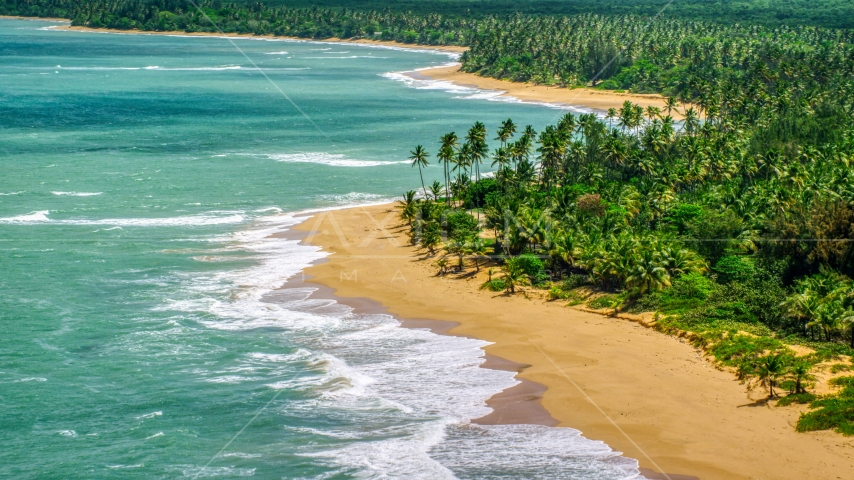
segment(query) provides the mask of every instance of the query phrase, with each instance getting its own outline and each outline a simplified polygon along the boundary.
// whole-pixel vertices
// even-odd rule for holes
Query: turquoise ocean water
[[[395,73],[453,61],[445,54],[306,42],[102,34],[50,30],[51,22],[0,20],[0,478],[634,478],[637,464],[573,430],[530,426],[475,426],[467,421],[490,412],[483,401],[515,383],[511,373],[481,369],[483,342],[400,328],[391,316],[355,314],[337,302],[308,300],[309,289],[274,290],[324,252],[270,235],[296,223],[304,210],[377,202],[419,185],[417,173],[405,161],[410,149],[454,128],[459,134],[478,119],[492,131],[505,117],[540,128],[563,114],[554,108],[494,100],[494,93],[408,79]],[[438,167],[424,172],[429,181],[442,177]]]

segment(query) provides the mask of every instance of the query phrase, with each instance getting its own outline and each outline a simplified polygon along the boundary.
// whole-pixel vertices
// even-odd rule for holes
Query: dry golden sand
[[[570,88],[553,87],[494,79],[460,71],[458,65],[425,69],[408,73],[415,78],[421,76],[436,80],[442,80],[465,86],[471,86],[482,89],[505,91],[504,95],[511,96],[524,101],[571,105],[606,111],[610,108],[619,108],[628,100],[643,107],[652,106],[660,108],[663,115],[665,104],[665,98],[657,94],[646,94],[618,93],[610,91],[585,88]],[[674,111],[670,114],[676,119],[681,119],[682,115]]]
[[[409,245],[405,232],[391,204],[316,214],[296,228],[309,234],[304,240],[331,253],[327,260],[306,270],[314,282],[332,289],[338,297],[375,300],[400,319],[435,319],[460,323],[449,332],[494,342],[484,350],[490,355],[528,366],[517,377],[544,385],[541,403],[560,425],[580,429],[587,438],[605,441],[611,447],[639,461],[642,468],[707,479],[850,479],[854,468],[854,440],[831,432],[796,433],[793,427],[801,410],[797,407],[776,408],[763,404],[761,391],[750,394],[727,372],[717,370],[692,346],[633,322],[573,309],[525,295],[507,296],[477,289],[487,272],[456,278],[436,276],[435,259]]]

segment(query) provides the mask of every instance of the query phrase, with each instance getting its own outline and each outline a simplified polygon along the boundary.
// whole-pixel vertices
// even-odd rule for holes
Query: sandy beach
[[[445,66],[421,70],[407,73],[414,78],[426,78],[451,82],[458,85],[475,87],[481,89],[505,91],[504,95],[528,102],[540,102],[584,107],[601,111],[606,111],[611,108],[620,108],[627,100],[642,107],[655,106],[664,111],[665,103],[665,98],[657,94],[641,94],[623,93],[587,88],[568,88],[554,87],[494,79],[460,71],[458,64],[454,66]],[[675,119],[682,119],[682,115],[674,110],[670,115]]]
[[[477,273],[470,267],[465,275],[438,276],[434,258],[411,245],[392,204],[318,213],[297,227],[308,243],[322,247],[331,256],[306,270],[306,281],[352,305],[371,305],[397,317],[412,327],[433,328],[440,333],[469,336],[494,343],[485,349],[492,363],[521,371],[516,377],[529,383],[519,392],[506,391],[490,400],[490,404],[499,407],[493,417],[481,419],[498,423],[555,423],[580,430],[588,439],[601,440],[639,462],[648,478],[753,479],[848,479],[854,466],[854,440],[829,431],[801,434],[793,429],[802,407],[772,407],[765,404],[762,391],[750,393],[728,372],[716,369],[697,349],[677,339],[629,321],[578,310],[523,294],[512,296],[477,289],[487,276],[486,268]],[[448,328],[437,327],[431,321],[455,322]],[[546,408],[546,417],[537,405]]]

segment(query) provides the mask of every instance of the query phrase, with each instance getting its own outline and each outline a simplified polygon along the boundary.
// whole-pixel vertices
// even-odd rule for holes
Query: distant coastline
[[[212,37],[254,38],[259,39],[276,39],[315,42],[342,43],[348,43],[402,48],[416,50],[429,50],[456,53],[461,53],[467,50],[467,47],[453,46],[438,46],[410,44],[392,41],[361,39],[342,39],[336,38],[320,39],[267,35],[262,36],[251,34],[206,32],[161,31],[125,30],[102,28],[93,28],[67,25],[55,27],[59,30],[80,31],[85,32],[102,33],[148,35]],[[27,18],[17,17],[23,19]]]
[[[62,18],[40,17],[28,17],[16,16],[0,15],[0,19],[20,20],[37,21],[47,21],[68,23],[70,24],[70,20]]]
[[[447,81],[460,86],[471,86],[482,89],[504,91],[504,95],[516,98],[522,101],[573,106],[604,112],[611,108],[621,108],[626,100],[643,107],[653,106],[663,109],[665,105],[665,98],[657,94],[634,94],[584,88],[572,89],[494,79],[460,71],[458,66],[444,66],[405,73],[413,78],[424,77],[434,80]],[[402,42],[364,39],[311,39],[268,35],[260,36],[252,34],[197,32],[124,30],[102,28],[94,28],[67,25],[54,27],[59,30],[101,33],[209,37],[255,38],[334,43],[348,43],[364,45],[382,46],[424,51],[428,50],[460,54],[466,51],[468,47],[454,46],[437,46],[401,43]],[[0,17],[1,18],[70,22],[64,19],[49,19],[22,17]],[[675,111],[671,114],[677,120],[681,119],[682,115]]]

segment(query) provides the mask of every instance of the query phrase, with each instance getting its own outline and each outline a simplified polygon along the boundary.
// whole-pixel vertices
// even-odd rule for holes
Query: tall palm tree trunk
[[[429,198],[426,191],[426,187],[424,183],[422,169],[421,165],[419,163],[419,173],[422,185],[422,188],[424,192],[425,198],[429,200]]]

